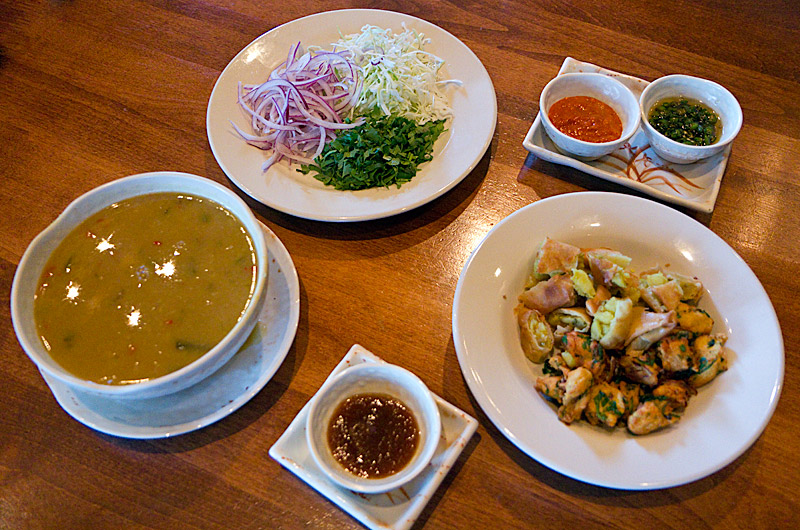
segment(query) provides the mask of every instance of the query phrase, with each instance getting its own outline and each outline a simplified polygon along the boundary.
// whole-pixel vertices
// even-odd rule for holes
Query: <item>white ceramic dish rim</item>
[[[132,175],[111,181],[86,192],[70,203],[53,222],[33,239],[22,256],[13,281],[11,293],[11,307],[12,321],[18,340],[26,353],[39,369],[69,386],[98,395],[120,398],[152,397],[179,391],[203,379],[198,375],[204,372],[206,377],[225,363],[245,340],[256,321],[255,317],[266,293],[268,265],[266,243],[260,225],[247,205],[229,189],[209,179],[187,173],[168,171],[161,171]],[[36,271],[29,270],[33,261],[39,258],[40,247],[49,246],[54,249],[63,237],[85,218],[118,201],[135,196],[163,191],[183,191],[190,194],[205,196],[221,204],[220,197],[225,197],[224,206],[244,224],[254,243],[259,271],[251,300],[242,317],[217,345],[195,361],[180,369],[149,381],[128,385],[104,385],[79,378],[67,372],[48,357],[35,331],[30,305],[20,298],[26,293],[30,294],[35,287],[21,285],[23,275],[37,281],[46,260],[42,261]]]
[[[195,407],[204,408],[207,412],[190,419],[184,418],[172,421],[153,421],[154,415],[148,414],[149,425],[134,425],[104,409],[99,411],[94,404],[98,400],[106,407],[117,399],[88,396],[91,401],[86,400],[83,393],[68,386],[42,372],[43,377],[60,406],[77,421],[99,432],[128,439],[154,439],[167,438],[189,433],[208,426],[228,416],[246,404],[262,390],[276,373],[286,358],[294,341],[299,321],[300,307],[300,292],[298,275],[291,257],[280,239],[265,225],[260,224],[267,236],[267,242],[272,270],[268,276],[268,295],[264,301],[264,318],[269,318],[270,311],[285,316],[285,327],[276,329],[274,317],[266,321],[267,333],[263,340],[268,341],[274,332],[281,340],[268,344],[270,360],[261,365],[261,370],[254,378],[243,383],[236,379],[242,377],[238,366],[245,363],[249,366],[252,362],[251,357],[237,358],[244,354],[248,355],[251,347],[246,343],[228,363],[202,381],[191,387],[170,395],[142,400],[130,399],[122,400],[126,407],[145,402],[149,411],[154,405],[174,409],[176,400],[182,405],[188,403]],[[212,391],[206,391],[208,387],[214,388],[221,384],[230,387],[237,383],[245,389],[235,395],[214,396]]]
[[[426,468],[438,446],[441,430],[441,420],[438,407],[431,392],[418,376],[406,369],[389,363],[364,363],[347,368],[332,378],[311,401],[306,421],[306,439],[311,456],[316,464],[330,480],[340,486],[357,492],[369,494],[381,493],[398,488],[412,480]],[[336,407],[343,399],[360,391],[365,384],[372,385],[372,381],[378,381],[390,387],[399,387],[413,398],[403,401],[418,417],[421,439],[421,443],[410,463],[399,472],[381,479],[363,479],[347,472],[326,455],[328,450],[327,443],[323,431]],[[384,387],[383,391],[392,393]]]
[[[218,77],[209,100],[206,123],[210,147],[219,165],[231,181],[251,197],[272,208],[297,217],[326,222],[351,222],[373,220],[400,214],[432,201],[460,183],[479,164],[493,137],[497,120],[497,102],[493,85],[486,69],[474,53],[460,40],[442,28],[422,19],[405,14],[376,9],[344,9],[318,13],[287,22],[258,37],[237,54]],[[338,39],[337,27],[346,32],[356,32],[367,23],[399,31],[404,24],[425,34],[432,41],[426,49],[444,58],[446,75],[464,81],[464,87],[453,91],[451,98],[454,116],[443,136],[436,143],[433,160],[422,165],[416,177],[399,188],[341,191],[326,187],[309,175],[301,186],[292,175],[297,166],[283,167],[279,163],[264,175],[259,168],[266,158],[259,150],[232,136],[229,119],[240,119],[241,110],[236,106],[235,87],[238,80],[249,82],[256,79],[233,79],[240,71],[248,71],[245,62],[260,61],[258,50],[269,48],[269,57],[275,57],[274,66],[282,61],[290,45],[301,39],[304,45],[325,45]],[[285,48],[276,49],[275,40],[287,42]],[[473,112],[475,108],[482,108],[480,113]],[[225,95],[232,90],[232,98]]]
[[[784,349],[779,323],[765,290],[744,261],[718,236],[696,221],[666,206],[648,200],[615,193],[585,192],[554,196],[526,206],[496,224],[469,257],[459,279],[453,305],[453,335],[459,363],[469,388],[491,421],[523,452],[555,471],[584,482],[617,489],[640,490],[666,488],[692,482],[720,470],[743,454],[763,432],[777,405],[783,381]],[[584,423],[567,426],[558,422],[554,409],[533,390],[533,379],[542,371],[524,360],[511,310],[527,275],[538,241],[548,235],[582,245],[598,244],[614,247],[615,237],[622,241],[656,228],[656,232],[670,225],[670,233],[661,246],[644,245],[634,253],[631,248],[615,247],[630,254],[640,269],[651,265],[646,258],[654,249],[679,271],[694,258],[694,266],[683,272],[697,272],[709,292],[700,306],[708,309],[729,337],[728,346],[733,356],[730,369],[697,394],[680,423],[672,428],[639,438],[618,430],[613,434]],[[740,310],[736,301],[739,296],[747,298],[747,310]],[[732,278],[736,289],[726,291],[721,283]],[[635,224],[622,213],[638,213]],[[476,313],[482,313],[481,327],[475,324]],[[616,234],[630,230],[634,235],[611,235]],[[756,318],[757,326],[746,317]]]
[[[702,156],[706,153],[715,153],[732,143],[740,131],[743,124],[743,117],[741,107],[736,98],[729,90],[717,82],[707,79],[681,74],[671,74],[657,79],[649,83],[642,92],[639,99],[640,119],[645,130],[665,143],[673,150],[683,151],[694,156]],[[658,89],[660,84],[678,80],[690,80],[699,84],[707,84],[730,98],[735,104],[735,127],[727,129],[723,128],[723,135],[718,142],[705,146],[695,146],[681,143],[671,139],[657,131],[649,122],[648,117],[652,104],[645,108],[644,103],[650,92]],[[719,109],[713,109],[719,114]]]
[[[633,107],[639,108],[639,103],[633,93],[624,85],[612,77],[599,73],[575,72],[558,75],[549,81],[540,94],[540,115],[546,127],[546,133],[558,136],[564,142],[574,143],[585,148],[595,148],[599,150],[610,147],[615,147],[629,140],[635,133],[639,127],[641,118],[639,112],[635,113],[636,119],[627,119],[623,131],[620,138],[606,142],[588,142],[569,136],[562,132],[550,121],[546,107],[547,96],[556,83],[568,83],[570,79],[591,78],[601,79],[602,81],[617,85],[621,91],[629,96]]]

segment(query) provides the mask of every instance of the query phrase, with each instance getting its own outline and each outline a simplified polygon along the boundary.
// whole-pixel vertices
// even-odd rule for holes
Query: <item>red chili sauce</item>
[[[345,469],[358,476],[365,478],[380,478],[394,474],[401,470],[410,462],[416,451],[419,441],[419,429],[414,415],[402,401],[384,394],[358,394],[347,399],[338,406],[330,421],[327,434],[328,444],[334,457]]]
[[[595,98],[586,96],[574,96],[560,99],[551,106],[548,112],[549,119],[557,129],[567,135],[586,142],[599,143],[611,141],[620,138],[623,129],[621,120],[617,114],[610,106]]]

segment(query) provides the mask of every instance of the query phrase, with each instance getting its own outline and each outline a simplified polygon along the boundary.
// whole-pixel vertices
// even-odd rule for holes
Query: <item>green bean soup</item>
[[[34,301],[34,317],[41,340],[53,359],[69,372],[86,380],[113,385],[137,383],[168,374],[193,362],[214,347],[236,324],[251,300],[256,278],[256,258],[252,239],[240,221],[224,207],[208,199],[176,193],[154,193],[120,201],[91,216],[70,232],[49,258],[39,282]]]

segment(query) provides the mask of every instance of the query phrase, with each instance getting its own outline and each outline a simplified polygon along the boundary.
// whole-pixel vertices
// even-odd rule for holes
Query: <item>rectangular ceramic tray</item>
[[[379,530],[406,530],[412,526],[478,427],[477,420],[434,394],[435,399],[439,407],[442,425],[440,442],[428,467],[409,483],[386,493],[370,495],[358,493],[342,488],[331,482],[315,463],[309,451],[306,439],[305,426],[309,403],[304,406],[283,434],[269,450],[270,456],[370,529]],[[321,389],[338,373],[350,366],[366,362],[385,362],[361,346],[355,344],[331,373]]]
[[[730,145],[719,154],[692,164],[673,164],[662,160],[651,148],[641,127],[636,131],[630,141],[617,150],[597,160],[584,162],[562,153],[547,135],[541,122],[541,108],[523,143],[526,149],[541,159],[575,168],[586,173],[639,191],[668,202],[706,213],[713,211],[721,182],[731,151]],[[630,89],[638,99],[649,82],[567,57],[558,74],[578,72],[600,73],[614,77]]]

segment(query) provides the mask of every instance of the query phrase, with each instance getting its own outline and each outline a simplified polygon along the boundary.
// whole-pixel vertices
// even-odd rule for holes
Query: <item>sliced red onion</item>
[[[342,118],[352,107],[358,99],[361,89],[358,67],[350,60],[350,53],[346,51],[338,52],[333,51],[309,52],[299,56],[300,42],[291,46],[286,61],[271,72],[266,82],[258,85],[239,85],[238,102],[249,118],[252,132],[246,132],[233,123],[234,130],[248,143],[258,148],[273,151],[272,155],[263,165],[264,172],[275,163],[285,158],[292,162],[307,164],[320,155],[326,143],[336,138],[336,131],[355,127],[363,123],[363,119],[350,124],[344,123]]]

